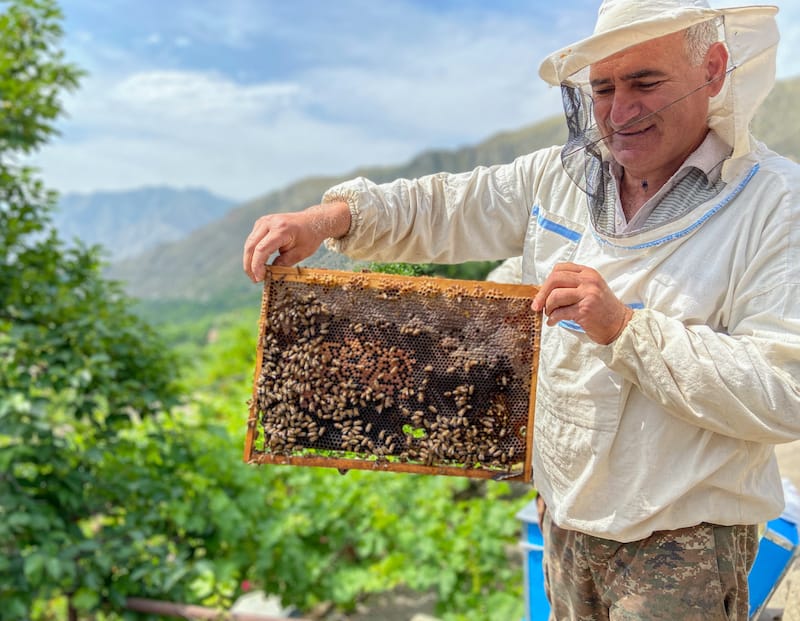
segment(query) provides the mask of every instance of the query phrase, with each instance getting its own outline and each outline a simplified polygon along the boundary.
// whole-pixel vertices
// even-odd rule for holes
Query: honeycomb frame
[[[263,288],[255,369],[243,458],[250,464],[272,464],[389,471],[530,482],[532,466],[533,423],[542,315],[529,309],[537,290],[536,286],[305,268],[268,267]]]

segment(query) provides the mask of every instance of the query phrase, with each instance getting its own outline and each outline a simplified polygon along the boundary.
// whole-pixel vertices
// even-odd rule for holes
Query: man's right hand
[[[312,255],[326,238],[344,236],[350,228],[350,212],[346,202],[335,202],[322,205],[316,205],[301,212],[266,215],[256,221],[251,232],[246,239],[244,247],[243,269],[254,283],[264,279],[266,262],[276,251],[278,255],[273,261],[274,265],[291,266]]]

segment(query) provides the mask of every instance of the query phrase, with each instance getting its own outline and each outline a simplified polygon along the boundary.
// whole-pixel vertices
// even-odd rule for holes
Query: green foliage
[[[454,264],[450,265],[438,264],[431,266],[431,271],[433,275],[439,276],[445,278],[475,280],[485,280],[490,271],[499,265],[502,261],[473,261],[460,264]]]
[[[80,74],[74,67],[64,62],[63,53],[58,46],[62,33],[59,23],[61,15],[54,2],[47,0],[19,0],[12,2],[3,2],[0,6],[8,5],[4,13],[0,14],[0,152],[4,161],[10,153],[31,153],[55,133],[52,121],[61,114],[60,94],[65,89],[75,88]]]
[[[433,274],[432,266],[427,265],[400,263],[370,263],[368,266],[369,271],[380,273],[393,274],[407,276],[429,276]]]
[[[152,526],[154,498],[176,492],[169,482],[153,475],[160,464],[183,465],[182,445],[169,443],[162,412],[178,403],[178,391],[171,379],[176,365],[154,333],[128,310],[130,304],[116,285],[101,278],[97,249],[81,247],[67,250],[47,223],[56,196],[46,190],[32,169],[16,164],[55,133],[53,122],[61,111],[59,94],[76,86],[80,72],[65,62],[58,47],[60,14],[54,3],[46,0],[21,0],[0,5],[6,10],[0,15],[0,602],[0,619],[65,617],[42,603],[66,600],[75,613],[119,605],[126,594],[137,594],[156,582],[159,593],[169,592],[166,558],[192,555],[194,542],[183,539],[177,526]],[[125,583],[126,572],[141,574],[135,582]],[[141,460],[140,450],[145,449],[154,461]],[[140,470],[122,461],[128,455]]]
[[[172,300],[138,300],[134,309],[137,314],[149,324],[155,326],[170,345],[180,345],[190,343],[202,346],[221,327],[227,325],[251,309],[255,314],[253,326],[257,320],[261,288],[254,286],[244,290],[232,288],[203,301],[190,299]]]
[[[468,280],[485,280],[490,271],[499,265],[501,261],[475,261],[459,264],[417,264],[395,263],[370,263],[368,269],[373,272],[395,274],[410,276],[436,276],[444,278]]]

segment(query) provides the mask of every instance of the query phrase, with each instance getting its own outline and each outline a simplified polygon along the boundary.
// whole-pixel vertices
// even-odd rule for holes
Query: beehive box
[[[340,470],[365,469],[530,481],[533,425],[541,316],[529,308],[537,289],[521,285],[272,266],[268,269],[264,285],[255,373],[244,454],[246,463],[334,467]]]

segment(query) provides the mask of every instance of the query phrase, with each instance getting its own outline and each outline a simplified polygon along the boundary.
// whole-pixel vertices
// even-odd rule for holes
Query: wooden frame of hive
[[[331,270],[269,266],[265,279],[260,316],[257,356],[244,451],[246,463],[332,467],[340,470],[361,469],[530,481],[535,397],[541,316],[529,308],[537,289],[533,286]]]

